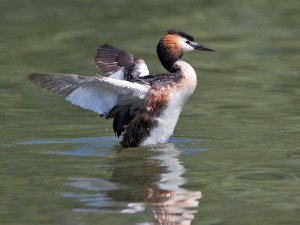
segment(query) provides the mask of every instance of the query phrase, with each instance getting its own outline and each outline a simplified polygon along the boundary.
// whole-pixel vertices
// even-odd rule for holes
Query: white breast
[[[171,93],[169,97],[169,101],[165,109],[161,113],[159,117],[155,118],[157,122],[157,126],[151,131],[150,136],[140,145],[150,145],[160,143],[165,143],[168,141],[174,130],[183,107],[188,98],[192,95],[196,87],[197,83],[197,79],[196,74],[192,66],[185,62],[180,60],[175,63],[180,67],[183,75],[183,78],[180,84],[178,84],[177,88]]]

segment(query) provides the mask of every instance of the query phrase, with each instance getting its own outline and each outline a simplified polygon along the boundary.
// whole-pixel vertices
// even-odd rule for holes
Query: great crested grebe
[[[123,133],[123,138],[120,144],[124,147],[130,147],[148,145],[167,142],[174,130],[184,104],[194,91],[197,84],[197,79],[196,74],[192,66],[181,59],[183,53],[194,50],[211,51],[215,51],[196,42],[192,36],[180,31],[173,29],[166,32],[161,38],[157,46],[157,54],[161,63],[169,73],[156,75],[150,75],[144,60],[137,58],[131,54],[107,44],[101,45],[96,54],[95,61],[97,67],[101,73],[108,76],[95,76],[89,77],[72,74],[57,74],[53,73],[47,74],[35,73],[31,73],[28,77],[31,81],[55,93],[63,96],[68,101],[85,109],[91,110],[107,118],[113,118],[113,128],[115,133],[119,138]]]

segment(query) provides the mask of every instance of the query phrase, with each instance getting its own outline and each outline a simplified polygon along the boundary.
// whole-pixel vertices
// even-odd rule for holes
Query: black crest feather
[[[181,36],[189,40],[190,41],[195,41],[194,37],[193,37],[190,35],[184,32],[177,30],[173,28],[171,29],[170,29],[166,32],[169,34],[176,34]]]

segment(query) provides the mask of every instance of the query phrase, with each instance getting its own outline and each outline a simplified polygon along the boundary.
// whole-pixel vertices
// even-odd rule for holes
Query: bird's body
[[[67,100],[74,104],[86,109],[93,111],[107,118],[113,118],[113,128],[115,133],[118,137],[123,134],[122,146],[129,147],[162,143],[166,143],[172,134],[174,130],[183,106],[188,98],[193,94],[197,84],[197,79],[195,71],[191,65],[181,59],[183,52],[194,50],[214,51],[197,43],[192,36],[185,33],[173,30],[169,30],[160,40],[157,49],[158,56],[162,64],[169,72],[168,74],[154,75],[150,75],[147,66],[143,60],[137,58],[131,54],[119,49],[106,44],[102,45],[98,50],[95,58],[95,62],[100,72],[109,76],[101,76],[87,77],[74,74],[41,74],[33,73],[29,75],[29,79],[35,83],[51,91],[61,95]]]

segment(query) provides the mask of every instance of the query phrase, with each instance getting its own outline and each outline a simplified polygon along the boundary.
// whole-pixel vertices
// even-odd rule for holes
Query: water
[[[198,224],[202,225],[249,224],[297,225],[300,220],[300,64],[300,30],[299,1],[260,0],[244,1],[151,1],[147,2],[114,0],[106,1],[12,1],[2,0],[0,4],[0,62],[0,106],[1,110],[0,149],[0,224]],[[31,84],[25,77],[30,72],[61,72],[85,74],[96,74],[93,57],[99,44],[106,42],[129,51],[146,60],[152,73],[164,72],[155,55],[155,46],[161,34],[171,27],[179,28],[194,35],[201,43],[217,51],[213,53],[195,52],[187,54],[183,57],[194,66],[198,75],[198,88],[184,108],[173,137],[169,144],[143,148],[121,149],[111,129],[111,121],[105,121],[95,114],[71,105],[60,98]]]

